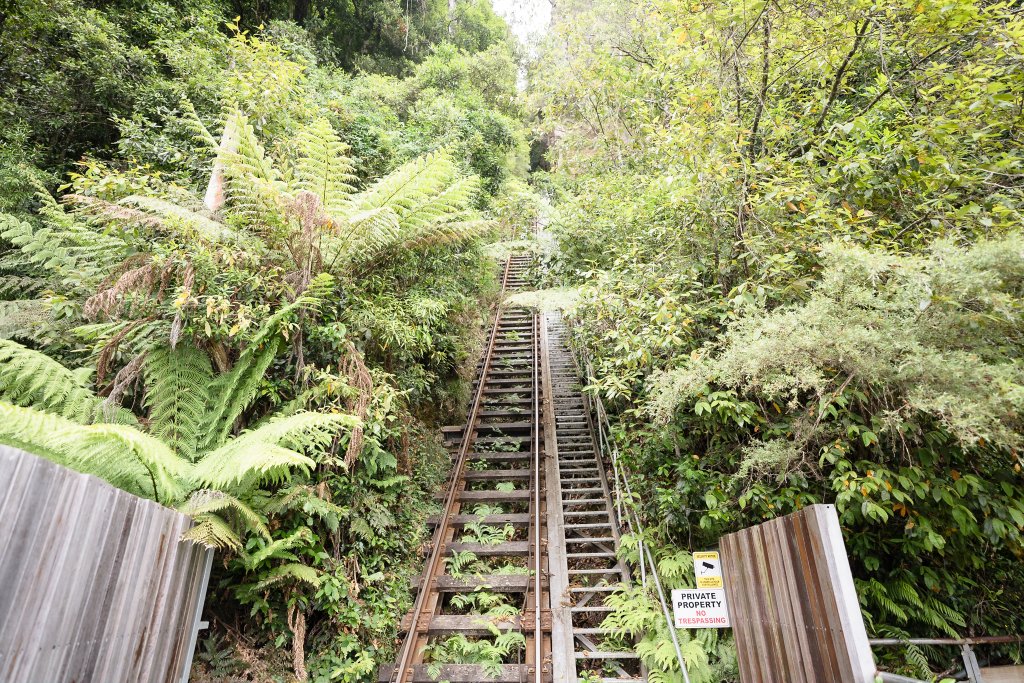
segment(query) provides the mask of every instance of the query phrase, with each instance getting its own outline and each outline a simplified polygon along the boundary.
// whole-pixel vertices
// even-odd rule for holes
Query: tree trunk
[[[305,24],[309,14],[310,4],[310,0],[296,0],[295,3],[293,13],[293,19],[299,26],[305,26]]]
[[[296,604],[290,608],[287,617],[288,625],[293,634],[292,641],[293,667],[297,681],[302,683],[308,680],[308,674],[305,668],[304,657],[304,645],[306,629],[305,617],[300,607]]]

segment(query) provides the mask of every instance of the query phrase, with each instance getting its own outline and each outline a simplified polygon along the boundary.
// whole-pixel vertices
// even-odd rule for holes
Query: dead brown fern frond
[[[123,302],[126,294],[131,293],[149,294],[152,290],[161,269],[151,262],[140,266],[132,268],[121,274],[113,284],[103,289],[87,299],[83,308],[83,313],[87,319],[95,319],[101,315],[110,318]]]
[[[347,378],[350,385],[356,390],[356,394],[348,401],[346,409],[359,418],[359,424],[351,430],[344,460],[346,467],[351,468],[362,449],[364,440],[363,424],[368,414],[368,408],[372,398],[373,384],[372,377],[359,352],[349,341],[347,355],[339,362],[339,369]]]
[[[63,201],[67,204],[73,206],[78,214],[92,218],[110,222],[120,222],[140,225],[152,229],[164,229],[164,221],[160,218],[142,210],[90,196],[77,194],[68,194],[63,197]]]

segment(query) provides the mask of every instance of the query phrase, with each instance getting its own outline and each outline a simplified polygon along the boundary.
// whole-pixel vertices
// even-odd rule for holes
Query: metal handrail
[[[534,683],[543,683],[542,653],[542,644],[543,640],[541,610],[542,606],[541,559],[541,541],[540,532],[541,524],[540,481],[541,471],[540,434],[542,422],[540,404],[540,386],[541,340],[539,315],[533,314],[534,356],[532,381],[533,385],[533,436],[531,448],[533,452],[533,516],[532,523],[534,534],[534,629],[533,633],[534,649]]]
[[[615,507],[619,525],[625,525],[637,539],[642,585],[646,587],[648,571],[653,578],[662,610],[673,644],[677,660],[685,683],[691,683],[669,607],[653,556],[648,545],[643,542],[644,528],[635,510],[631,510],[628,503],[623,503],[621,493],[623,489],[632,501],[632,494],[625,466],[619,462],[619,450],[610,437],[610,420],[599,395],[595,395],[592,399],[587,398],[593,405],[597,418],[599,445],[603,453],[606,448],[611,458],[615,482]],[[593,369],[589,356],[585,350],[578,351],[569,343],[570,352],[580,367],[588,381],[594,377]],[[576,360],[577,352],[581,358]]]

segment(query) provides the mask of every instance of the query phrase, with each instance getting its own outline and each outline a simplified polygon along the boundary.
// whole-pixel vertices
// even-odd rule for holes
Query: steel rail
[[[540,530],[541,526],[540,491],[541,487],[540,448],[541,412],[540,405],[540,378],[539,374],[541,358],[539,315],[533,314],[534,341],[533,384],[533,426],[532,430],[533,470],[533,499],[534,517],[532,521],[534,537],[534,657],[535,683],[543,683],[542,673],[543,663],[542,651],[543,637],[541,612],[542,606],[541,559],[542,550]]]
[[[471,435],[477,422],[486,383],[486,375],[491,363],[498,334],[499,323],[504,303],[500,300],[495,308],[494,320],[479,375],[479,379],[464,430],[456,464],[452,472],[451,484],[446,495],[444,507],[435,531],[430,554],[410,617],[410,621],[400,654],[390,678],[392,683],[410,683],[412,671],[410,667],[419,641],[418,627],[430,590],[431,582],[436,575],[444,556],[444,537],[451,524],[452,513],[458,493],[457,484],[464,475],[467,458],[472,439]],[[507,288],[512,262],[510,257],[505,263],[501,288],[503,293]]]

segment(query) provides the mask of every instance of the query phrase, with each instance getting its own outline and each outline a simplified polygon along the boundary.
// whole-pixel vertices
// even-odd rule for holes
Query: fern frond
[[[914,644],[908,644],[906,648],[906,655],[908,662],[914,669],[915,674],[927,680],[932,680],[934,675],[927,658],[921,648]]]
[[[220,242],[227,241],[235,237],[235,232],[225,225],[204,215],[200,209],[191,209],[159,198],[140,195],[132,195],[121,200],[121,204],[137,208],[148,215],[157,217],[161,228],[181,232],[192,233],[210,242]]]
[[[405,164],[378,181],[373,186],[351,198],[354,210],[361,211],[389,207],[401,217],[408,213],[416,206],[439,192],[450,183],[455,173],[455,166],[448,152],[441,151],[422,156]]]
[[[182,540],[190,541],[211,549],[228,549],[236,551],[242,549],[242,542],[238,535],[225,520],[214,514],[202,514],[194,517],[195,525],[182,535]]]
[[[338,214],[347,208],[349,197],[355,190],[356,177],[351,159],[347,155],[349,147],[342,142],[328,120],[321,118],[302,128],[296,136],[295,145],[298,150],[298,157],[294,164],[292,183],[293,189],[309,192],[318,197],[327,214]]]
[[[165,346],[156,349],[147,356],[145,367],[146,401],[149,408],[150,428],[152,434],[170,444],[178,453],[191,460],[195,460],[203,427],[207,423],[210,386],[215,379],[209,358],[204,352],[187,343],[180,343],[175,349]]]
[[[406,249],[420,249],[444,245],[465,243],[480,237],[493,228],[494,224],[489,221],[477,220],[475,221],[443,222],[431,224],[404,238],[401,246]]]
[[[219,513],[233,513],[244,525],[248,529],[255,531],[268,540],[271,538],[270,532],[262,518],[250,507],[238,499],[222,491],[202,489],[192,493],[186,502],[178,507],[179,511],[196,519],[202,516]]]
[[[94,467],[119,467],[130,461],[137,463],[144,469],[155,491],[149,491],[145,495],[163,504],[172,505],[182,500],[186,492],[184,484],[190,477],[190,463],[180,457],[161,441],[130,426],[115,424],[93,424],[65,434],[57,435],[56,440],[62,444],[68,453],[74,469],[79,469],[83,466]],[[107,476],[103,476],[114,485],[121,486]],[[132,471],[138,471],[133,462]]]
[[[110,223],[121,223],[140,226],[153,230],[166,230],[166,222],[158,216],[124,204],[86,195],[68,194],[63,197],[64,202],[75,207],[78,214],[98,221]]]
[[[50,319],[44,301],[36,299],[23,299],[12,301],[0,301],[0,340],[17,338],[35,340],[37,329],[43,322]]]
[[[278,514],[289,510],[300,509],[306,514],[315,516],[325,522],[332,532],[337,531],[340,519],[347,513],[345,509],[320,496],[314,487],[303,484],[301,485],[294,485],[280,491],[263,509],[269,514]]]
[[[308,470],[314,466],[314,461],[300,451],[325,450],[339,430],[354,424],[351,416],[338,414],[298,413],[287,417],[271,421],[255,430],[246,432],[206,455],[197,463],[194,473],[197,484],[223,490],[248,490],[262,482],[279,482],[287,480],[294,469]]]
[[[445,218],[455,215],[464,210],[479,192],[481,183],[478,176],[470,176],[458,180],[442,191],[413,206],[401,219],[401,228],[408,234],[414,234],[418,231]]]
[[[0,340],[0,399],[19,406],[35,408],[56,414],[80,424],[88,424],[96,422],[113,422],[123,424],[132,424],[137,421],[131,413],[119,407],[109,405],[81,383],[74,372],[43,353],[29,349],[11,340]]]
[[[182,111],[181,121],[192,135],[193,139],[202,146],[208,149],[212,153],[218,146],[217,140],[200,118],[192,102],[187,98],[183,97],[180,101],[179,105]]]
[[[242,557],[243,563],[247,569],[253,570],[268,559],[283,559],[296,560],[295,556],[288,551],[301,544],[312,540],[312,533],[308,527],[302,527],[288,536],[271,541],[251,554],[243,553]]]
[[[232,212],[255,224],[272,224],[279,221],[282,198],[290,198],[286,186],[266,154],[247,118],[241,112],[234,110],[228,114],[225,123],[224,137],[236,140],[233,151],[222,146],[218,152],[218,162],[222,164],[226,172],[226,193]]]
[[[185,493],[180,483],[188,475],[188,464],[181,460],[161,442],[131,427],[123,425],[97,424],[84,426],[53,414],[0,401],[0,442],[23,449],[77,471],[96,476],[117,487],[138,495],[165,503],[177,503]]]
[[[200,450],[209,450],[224,443],[238,418],[256,396],[259,384],[270,365],[276,357],[281,346],[280,339],[273,339],[260,346],[252,345],[248,347],[230,371],[217,377],[210,388],[210,401],[203,430],[204,435],[200,443]]]
[[[92,284],[101,280],[131,252],[128,245],[120,238],[93,230],[77,223],[58,206],[44,214],[48,220],[41,228],[8,215],[0,215],[0,237],[17,248],[28,266],[40,269],[50,281],[60,283],[64,292],[91,289]],[[51,204],[57,204],[47,194]]]
[[[298,563],[289,563],[275,567],[266,574],[264,579],[256,585],[256,590],[263,590],[281,581],[288,580],[304,583],[314,587],[319,587],[320,583],[320,576],[318,571],[312,567]]]
[[[204,429],[206,436],[200,441],[200,450],[211,450],[224,443],[238,418],[254,399],[263,376],[281,348],[280,327],[283,322],[302,308],[315,308],[321,301],[314,296],[304,296],[280,309],[268,318],[254,336],[249,345],[229,372],[221,375],[211,384],[209,409]]]

